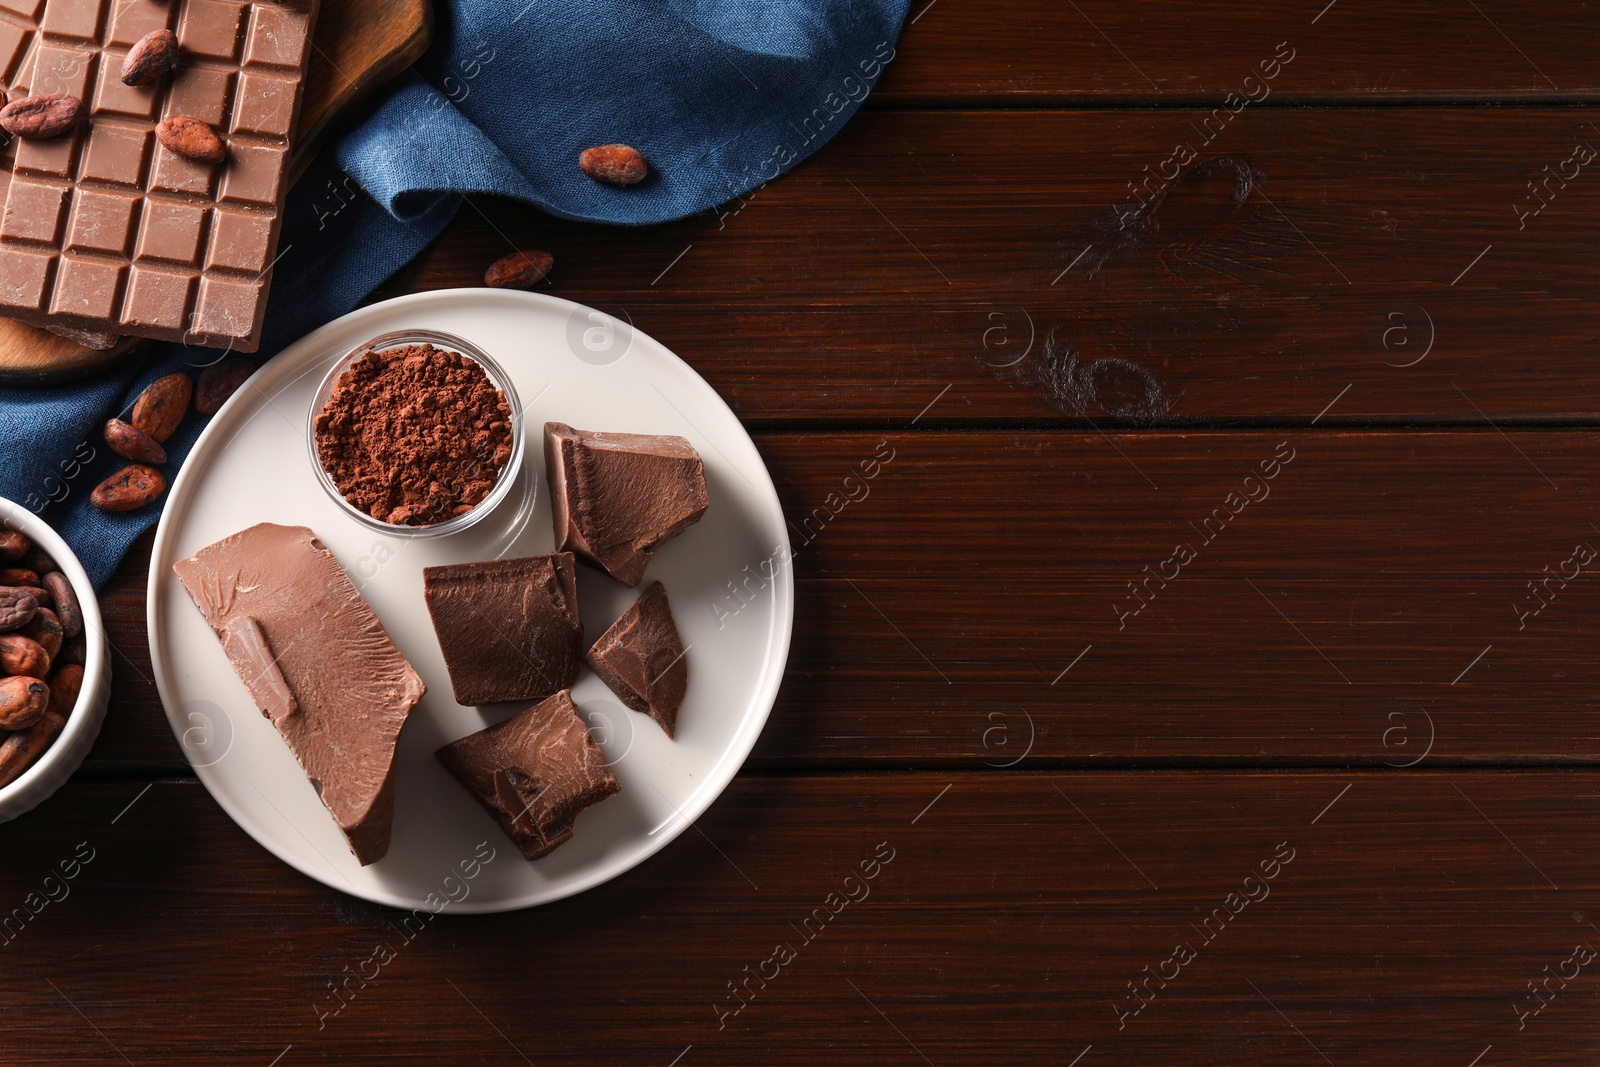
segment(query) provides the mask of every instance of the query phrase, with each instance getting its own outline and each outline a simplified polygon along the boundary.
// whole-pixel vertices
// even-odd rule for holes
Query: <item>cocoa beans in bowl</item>
[[[18,817],[48,798],[79,767],[99,732],[107,706],[110,674],[109,652],[98,607],[87,575],[62,538],[22,505],[0,497],[0,584],[0,823]]]

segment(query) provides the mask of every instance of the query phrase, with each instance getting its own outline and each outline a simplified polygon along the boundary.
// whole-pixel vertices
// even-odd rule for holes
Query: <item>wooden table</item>
[[[1600,1044],[1600,597],[1596,593],[1600,458],[1600,173],[1599,27],[1591,13],[1490,0],[1437,4],[918,0],[897,56],[865,111],[810,163],[720,212],[645,231],[578,226],[482,200],[382,295],[468,284],[512,245],[554,252],[553,292],[627,315],[698,367],[754,431],[797,532],[799,608],[794,649],[776,711],[748,767],[695,829],[630,874],[564,903],[499,918],[443,916],[409,939],[395,914],[303,879],[244,836],[189,774],[147,678],[141,545],[106,597],[118,676],[108,727],[85,770],[45,808],[0,830],[0,908],[20,907],[75,850],[95,858],[0,951],[8,975],[0,1036],[6,1062],[74,1064],[1006,1064],[1594,1064]],[[844,505],[846,479],[883,447],[895,458]],[[335,984],[358,972],[343,1010],[322,1020]],[[876,855],[875,879],[847,878]]]

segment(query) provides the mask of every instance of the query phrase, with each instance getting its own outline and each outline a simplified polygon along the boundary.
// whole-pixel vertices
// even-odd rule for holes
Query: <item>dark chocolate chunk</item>
[[[587,657],[588,665],[627,706],[654,719],[670,738],[674,738],[676,718],[685,696],[688,682],[688,663],[685,649],[674,622],[663,583],[655,581],[592,646]]]
[[[586,808],[620,792],[621,787],[581,718],[568,690],[564,690],[508,720],[448,744],[435,752],[438,759],[485,807],[530,861],[546,854],[573,836],[575,817]]]
[[[540,699],[573,685],[582,661],[582,626],[578,606],[573,554],[564,551],[552,555],[430,567],[424,569],[424,592],[430,615],[449,671],[456,701],[465,705]]]
[[[546,469],[552,495],[555,535],[559,549],[572,551],[630,587],[638,585],[656,548],[699,520],[709,506],[702,460],[687,440],[674,436],[581,431],[560,423],[545,424]]]

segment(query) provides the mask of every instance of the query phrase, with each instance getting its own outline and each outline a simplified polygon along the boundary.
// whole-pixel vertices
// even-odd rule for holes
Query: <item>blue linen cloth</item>
[[[436,10],[435,42],[420,62],[382,95],[366,120],[325,151],[289,194],[258,361],[352,308],[442,231],[466,194],[491,193],[527,201],[561,217],[617,224],[647,224],[682,218],[743,195],[805,159],[842,128],[890,61],[908,0],[452,0]],[[126,462],[110,453],[99,433],[106,418],[128,413],[137,394],[153,380],[179,369],[196,374],[224,352],[160,344],[147,357],[87,382],[45,389],[0,389],[0,494],[39,513],[67,538],[98,588],[108,580],[132,540],[157,520],[160,504],[120,515],[90,508],[89,491]],[[652,166],[649,178],[623,190],[593,182],[575,166],[581,149],[606,142],[638,147]],[[192,411],[167,445],[169,478],[175,474],[206,420]]]

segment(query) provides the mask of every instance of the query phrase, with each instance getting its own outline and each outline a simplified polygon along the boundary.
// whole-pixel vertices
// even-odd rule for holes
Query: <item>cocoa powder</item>
[[[511,412],[502,392],[491,383],[481,365],[467,356],[423,343],[361,354],[338,378],[315,424],[318,457],[339,491],[353,505],[379,521],[410,526],[434,525],[469,511],[489,496],[512,452]]]

